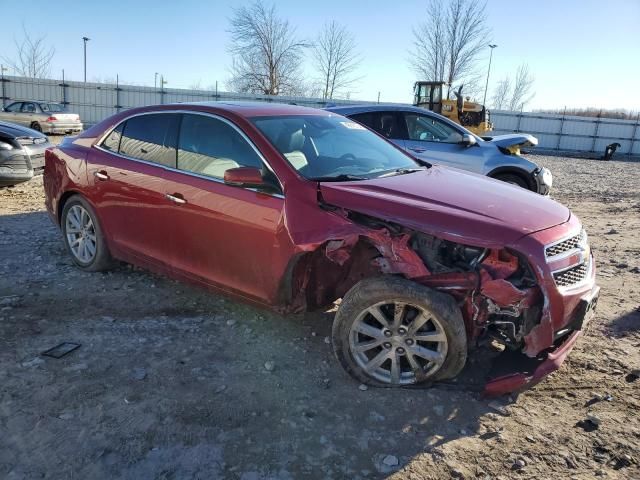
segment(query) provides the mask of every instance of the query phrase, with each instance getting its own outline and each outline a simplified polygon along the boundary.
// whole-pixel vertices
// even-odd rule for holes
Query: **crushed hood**
[[[407,174],[361,181],[343,182],[321,182],[319,186],[323,202],[333,206],[354,211],[399,224],[412,229],[464,244],[496,248],[511,244],[523,236],[566,222],[570,216],[570,211],[562,205],[550,199],[509,184],[452,168],[434,166],[426,170]]]
[[[506,134],[508,135],[492,136],[490,142],[499,147],[507,149],[511,147],[517,147],[519,148],[531,146],[537,146],[538,142],[537,138],[529,134]]]

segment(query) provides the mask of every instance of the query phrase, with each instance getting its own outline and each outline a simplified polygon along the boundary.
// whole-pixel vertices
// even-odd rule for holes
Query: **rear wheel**
[[[518,186],[525,189],[529,190],[529,186],[526,181],[520,176],[516,174],[502,174],[494,177],[495,179]]]
[[[32,122],[30,128],[31,128],[39,132],[42,132],[42,129],[39,123],[37,122]]]
[[[396,387],[455,377],[462,369],[466,361],[467,344],[465,328],[461,313],[452,297],[399,277],[384,276],[364,280],[355,285],[344,297],[333,323],[332,334],[334,353],[345,370],[360,382],[383,387]]]
[[[75,264],[82,269],[88,271],[100,271],[107,270],[113,266],[113,260],[106,245],[103,234],[94,211],[87,201],[77,194],[68,199],[64,206],[62,213],[61,224],[65,245]]]

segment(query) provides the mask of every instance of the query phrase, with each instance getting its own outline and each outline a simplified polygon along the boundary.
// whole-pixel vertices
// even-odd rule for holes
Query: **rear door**
[[[88,159],[89,182],[93,182],[92,199],[96,205],[100,220],[113,248],[126,255],[132,255],[146,262],[168,268],[172,250],[173,230],[167,218],[175,205],[166,195],[166,167],[176,168],[176,147],[178,127],[181,115],[177,113],[155,113],[135,116],[125,121],[110,133],[98,147],[92,149]]]
[[[37,116],[38,108],[34,102],[24,102],[20,111],[16,116],[18,123],[29,127],[35,121],[37,121]]]
[[[405,140],[406,149],[412,154],[428,162],[450,166],[478,173],[483,173],[483,159],[481,149],[476,147],[471,147],[461,144],[463,137],[462,131],[433,115],[419,113],[410,111],[400,113],[402,120],[400,128],[404,129],[403,136]]]
[[[266,191],[227,185],[222,180],[227,169],[243,166],[265,168],[261,157],[243,133],[228,121],[216,116],[184,113],[178,143],[177,171],[167,171],[166,191],[180,200],[174,207],[171,222],[174,241],[174,266],[187,275],[203,283],[212,284],[261,301],[273,300],[277,290],[277,280],[281,275],[281,257],[288,254],[287,248],[277,236],[281,226],[284,199],[280,192]]]

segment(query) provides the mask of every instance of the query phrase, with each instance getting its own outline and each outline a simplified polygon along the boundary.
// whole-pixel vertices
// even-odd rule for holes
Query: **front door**
[[[177,269],[199,281],[227,289],[257,300],[273,300],[282,270],[282,259],[290,250],[278,235],[282,232],[284,200],[280,192],[265,192],[225,184],[223,179],[226,169],[242,166],[264,168],[263,162],[253,146],[234,126],[224,119],[208,115],[184,113],[178,143],[177,171],[167,172],[166,192],[181,199],[172,212],[171,221],[175,244],[173,263]]]

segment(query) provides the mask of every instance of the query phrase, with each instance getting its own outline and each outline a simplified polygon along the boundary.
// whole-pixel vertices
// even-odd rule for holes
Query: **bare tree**
[[[23,37],[22,41],[14,40],[16,48],[16,56],[14,59],[3,57],[3,60],[14,70],[17,75],[35,78],[43,78],[48,76],[51,69],[51,62],[55,54],[55,49],[47,45],[45,35],[37,38],[32,38],[23,26]]]
[[[532,91],[534,82],[534,77],[530,72],[527,64],[521,64],[517,70],[510,101],[509,104],[509,109],[512,111],[518,111],[523,109],[525,105],[531,101],[536,94]]]
[[[449,2],[442,0],[430,0],[426,20],[414,28],[414,48],[410,61],[414,70],[426,80],[438,81],[443,80],[451,85],[455,82],[464,81],[467,77],[474,76],[478,57],[489,42],[490,31],[486,24],[485,3],[478,3],[473,0],[453,0]]]
[[[288,21],[279,17],[274,5],[267,6],[262,0],[254,0],[250,5],[236,8],[230,21],[231,42],[229,48],[232,58],[230,86],[238,91],[260,93],[272,95],[285,94],[296,89],[296,84],[301,76],[300,72],[304,48],[308,46],[305,42],[297,37],[295,29]]]
[[[330,99],[352,85],[358,80],[354,74],[360,62],[355,40],[352,34],[343,26],[334,21],[325,24],[314,43],[313,51],[316,62],[315,67],[321,78],[323,99]]]
[[[509,101],[509,97],[511,92],[511,81],[508,76],[503,79],[499,81],[493,93],[492,100],[492,108],[497,110],[501,110],[506,107]]]

